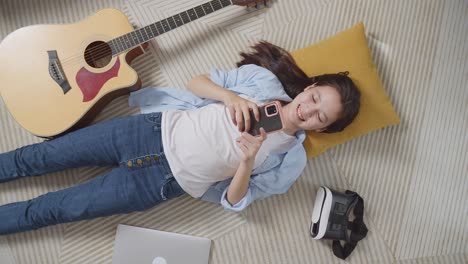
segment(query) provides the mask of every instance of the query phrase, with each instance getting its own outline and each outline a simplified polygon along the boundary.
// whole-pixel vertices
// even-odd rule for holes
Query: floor
[[[242,214],[225,213],[220,207],[183,196],[146,212],[55,226],[35,231],[0,237],[0,263],[111,263],[112,250],[116,227],[119,223],[207,237],[214,241],[210,263],[342,263],[332,253],[329,241],[314,241],[308,233],[313,202],[318,186],[325,185],[341,190],[350,189],[357,191],[365,200],[365,220],[370,230],[368,235],[345,262],[354,263],[468,263],[468,179],[468,134],[468,56],[468,2],[464,0],[397,0],[393,1],[373,0],[279,0],[271,2],[271,7],[258,10],[235,7],[229,7],[152,40],[149,52],[137,60],[134,65],[145,86],[167,86],[183,88],[190,77],[215,67],[228,70],[234,66],[238,53],[259,39],[265,39],[292,51],[326,38],[363,20],[373,57],[386,90],[401,120],[401,124],[376,131],[336,147],[309,161],[304,173],[288,193],[257,202]],[[141,27],[203,3],[197,0],[116,0],[63,2],[58,0],[0,0],[0,40],[16,29],[27,25],[47,23],[71,23],[83,19],[102,8],[113,7],[122,10],[136,27]],[[82,168],[40,177],[0,184],[0,204],[28,199],[46,192],[64,188],[101,174],[110,168]],[[4,152],[40,140],[27,132],[16,123],[0,99],[0,151]],[[111,103],[97,118],[96,123],[118,116],[138,113],[136,109],[128,109],[125,96]]]

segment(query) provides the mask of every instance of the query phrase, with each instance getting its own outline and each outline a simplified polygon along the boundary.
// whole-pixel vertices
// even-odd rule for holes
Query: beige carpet
[[[258,202],[241,214],[228,213],[218,206],[195,200],[185,196],[146,212],[55,226],[36,231],[0,237],[0,263],[111,263],[113,241],[117,224],[121,223],[207,237],[214,241],[210,263],[341,263],[332,255],[329,241],[313,241],[308,234],[312,205],[318,186],[324,184],[337,189],[353,189],[360,193],[366,204],[365,220],[370,230],[367,238],[361,242],[346,263],[468,263],[468,193],[468,157],[466,153],[468,148],[468,56],[468,2],[464,0],[347,0],[277,0],[270,8],[251,10],[239,7],[229,7],[152,40],[150,51],[134,63],[145,86],[158,85],[183,88],[190,77],[216,67],[230,70],[238,58],[237,53],[262,38],[293,51],[330,36],[364,20],[369,44],[385,87],[402,121],[401,125],[382,129],[339,146],[310,161],[304,173],[288,193]],[[147,25],[205,2],[198,0],[148,0],[118,1],[0,0],[0,39],[19,27],[41,23],[72,23],[108,6],[121,9],[136,27]],[[0,204],[32,198],[42,193],[66,187],[103,173],[106,168],[83,168],[41,177],[0,184]],[[4,152],[39,140],[18,126],[0,100],[0,151]],[[118,116],[133,114],[138,111],[126,107],[126,96],[114,101],[95,122]]]

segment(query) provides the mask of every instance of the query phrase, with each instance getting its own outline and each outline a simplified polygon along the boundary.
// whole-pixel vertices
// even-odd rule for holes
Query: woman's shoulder
[[[239,94],[244,94],[261,101],[268,100],[279,100],[288,102],[292,100],[286,93],[282,84],[276,76],[272,72],[265,68],[254,64],[245,64],[226,72],[216,69],[210,70],[211,80],[217,84]]]
[[[255,64],[246,64],[239,67],[239,71],[247,75],[254,77],[262,77],[266,79],[274,80],[279,82],[279,81],[275,74],[266,68]]]
[[[239,67],[239,72],[244,80],[244,83],[249,84],[252,86],[256,86],[257,89],[254,89],[258,92],[264,92],[268,94],[272,93],[276,97],[281,96],[277,99],[285,100],[281,97],[283,97],[284,88],[282,84],[275,74],[269,70],[263,67],[253,64],[247,64]],[[275,94],[275,90],[277,94]]]

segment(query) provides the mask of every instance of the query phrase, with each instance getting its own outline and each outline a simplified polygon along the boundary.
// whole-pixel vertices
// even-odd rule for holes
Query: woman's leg
[[[152,154],[147,156],[139,157],[130,162],[140,159],[144,162],[128,167],[128,162],[114,169],[108,173],[76,186],[55,192],[48,193],[28,201],[12,203],[0,206],[0,234],[7,234],[25,231],[51,225],[111,215],[145,210],[165,200],[179,196],[184,193],[173,177],[164,156]]]
[[[161,120],[162,116],[159,112],[118,119],[80,130],[69,135],[50,142],[42,143],[35,147],[28,148],[13,155],[8,153],[0,158],[0,178],[16,178],[11,174],[20,173],[24,175],[34,175],[72,166],[110,164],[119,164],[119,166],[106,174],[79,185],[55,192],[48,193],[28,201],[18,202],[0,206],[0,234],[6,234],[35,229],[45,226],[122,213],[145,210],[167,199],[175,197],[184,193],[173,177],[165,156],[161,140]]]
[[[139,147],[128,145],[135,141],[146,122],[141,122],[143,117],[139,115],[120,118],[97,124],[72,132],[56,139],[36,144],[26,146],[7,153],[0,154],[0,182],[9,181],[24,176],[35,176],[75,167],[86,166],[118,165],[122,160],[129,149]]]

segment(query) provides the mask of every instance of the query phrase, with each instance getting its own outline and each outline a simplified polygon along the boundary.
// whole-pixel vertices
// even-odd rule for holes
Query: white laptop
[[[114,264],[182,264],[190,263],[195,264],[208,264],[211,246],[211,239],[179,234],[119,224],[117,228],[116,236],[114,246],[112,262]]]

